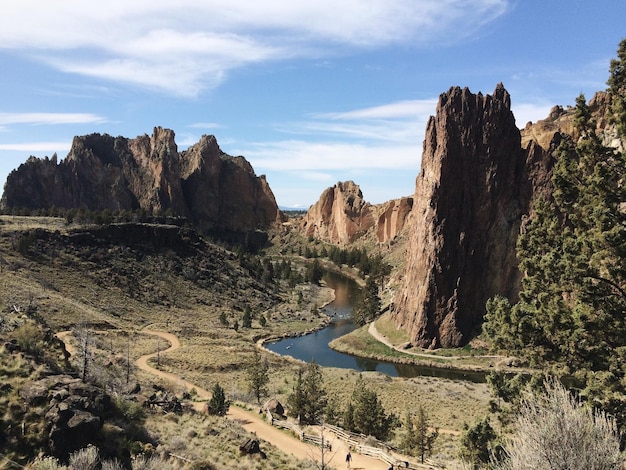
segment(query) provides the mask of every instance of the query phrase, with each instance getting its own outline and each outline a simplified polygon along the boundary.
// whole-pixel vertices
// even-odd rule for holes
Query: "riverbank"
[[[529,372],[511,365],[515,363],[515,358],[485,354],[481,351],[474,351],[470,348],[432,352],[410,348],[408,344],[408,336],[395,328],[388,314],[384,314],[375,321],[330,342],[329,347],[338,352],[382,362],[390,362],[401,365],[410,365],[487,374],[492,371],[517,372]],[[383,331],[390,333],[388,337]]]

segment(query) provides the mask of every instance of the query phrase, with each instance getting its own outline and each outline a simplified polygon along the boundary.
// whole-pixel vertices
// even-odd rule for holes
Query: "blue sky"
[[[328,186],[350,179],[360,185],[366,200],[376,203],[412,194],[419,169],[426,120],[435,110],[438,95],[453,86],[467,86],[474,92],[491,93],[501,81],[512,95],[512,107],[519,127],[547,116],[553,104],[571,105],[581,91],[589,98],[606,87],[610,59],[615,57],[619,41],[626,36],[626,2],[622,0],[321,0],[109,0],[105,3],[80,0],[20,0],[2,5],[0,21],[0,181],[31,155],[66,157],[73,136],[97,132],[136,138],[158,126],[173,128],[180,151],[197,142],[202,134],[214,134],[224,152],[247,157],[258,175],[265,174],[280,206],[308,208]]]

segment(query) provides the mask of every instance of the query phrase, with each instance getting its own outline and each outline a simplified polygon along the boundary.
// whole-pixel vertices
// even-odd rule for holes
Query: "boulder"
[[[277,415],[281,417],[284,416],[285,410],[283,406],[277,399],[273,398],[267,401],[264,406],[264,409],[268,410],[273,414]]]
[[[245,443],[240,446],[240,452],[244,455],[258,455],[263,459],[267,459],[266,455],[260,448],[259,439],[248,439]]]

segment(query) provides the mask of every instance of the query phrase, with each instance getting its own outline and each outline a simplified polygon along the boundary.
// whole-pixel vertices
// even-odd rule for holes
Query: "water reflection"
[[[390,363],[341,353],[332,350],[328,345],[331,341],[354,330],[354,326],[351,320],[351,311],[359,291],[359,287],[353,280],[332,272],[326,272],[323,277],[327,285],[335,290],[335,300],[325,308],[325,313],[333,318],[332,324],[322,330],[303,336],[295,338],[287,338],[276,342],[266,343],[267,349],[282,355],[288,355],[300,360],[307,362],[314,360],[320,365],[324,366],[351,369],[359,371],[377,371],[388,375],[408,378],[422,376],[428,376],[476,382],[485,382],[485,374],[480,372],[468,372],[422,366]]]

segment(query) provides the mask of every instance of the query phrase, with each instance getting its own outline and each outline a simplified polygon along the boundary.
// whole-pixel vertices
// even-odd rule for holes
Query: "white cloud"
[[[32,152],[53,152],[69,151],[71,147],[71,141],[59,141],[57,142],[34,142],[16,143],[0,144],[0,150],[9,151]]]
[[[96,114],[84,113],[0,113],[0,126],[16,124],[47,125],[74,124],[83,124],[100,123],[107,122],[105,118]]]
[[[460,41],[507,11],[510,0],[346,0],[339,2],[332,0],[271,0],[260,2],[245,0],[112,0],[94,3],[81,0],[65,0],[61,2],[42,2],[38,0],[21,0],[4,4],[0,18],[0,49],[14,50],[66,72],[158,88],[174,94],[193,96],[205,89],[218,86],[230,70],[258,62],[306,56],[322,58],[349,48],[370,48],[402,43],[417,47],[432,43]]]
[[[542,120],[548,117],[550,109],[554,106],[554,104],[542,103],[522,103],[517,105],[512,105],[512,110],[515,117],[517,128],[523,129],[528,122],[537,122],[538,120]]]
[[[421,145],[381,145],[375,146],[359,144],[326,142],[316,142],[297,140],[287,140],[254,145],[242,151],[248,160],[253,162],[255,169],[266,171],[305,171],[342,170],[359,168],[364,169],[414,169],[419,167],[419,161],[421,153]]]

